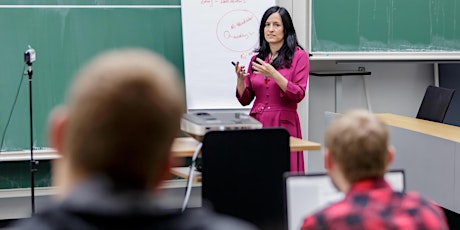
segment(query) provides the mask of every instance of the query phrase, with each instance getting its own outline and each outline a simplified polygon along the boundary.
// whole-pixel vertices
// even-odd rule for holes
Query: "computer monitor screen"
[[[211,204],[213,210],[220,213],[242,219],[252,223],[262,230],[283,230],[286,226],[285,198],[283,186],[284,180],[284,173],[290,171],[290,164],[289,133],[283,128],[265,128],[263,129],[241,130],[211,131],[206,133],[203,139],[202,156],[202,205]]]
[[[285,181],[286,201],[286,206],[289,230],[296,230],[300,229],[305,217],[323,208],[344,198],[344,194],[336,189],[333,185],[330,178],[327,174],[298,174],[286,173],[284,177]],[[390,170],[385,174],[385,178],[395,191],[405,191],[404,170]]]

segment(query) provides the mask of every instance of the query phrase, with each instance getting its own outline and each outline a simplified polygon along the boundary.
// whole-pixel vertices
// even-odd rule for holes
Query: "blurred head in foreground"
[[[179,132],[180,119],[184,111],[185,106],[182,86],[178,78],[178,74],[171,64],[159,56],[146,50],[138,49],[121,49],[104,53],[92,60],[77,74],[68,94],[67,104],[56,109],[50,116],[49,138],[51,146],[55,148],[62,157],[53,164],[53,181],[61,190],[61,196],[69,192],[73,187],[86,179],[100,175],[108,178],[120,188],[139,189],[153,189],[167,174],[169,169],[170,153],[171,144]]]

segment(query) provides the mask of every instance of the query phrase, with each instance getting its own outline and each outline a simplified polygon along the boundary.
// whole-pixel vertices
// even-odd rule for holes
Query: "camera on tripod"
[[[31,65],[36,59],[36,53],[35,49],[33,49],[29,44],[29,49],[26,50],[24,54],[24,60],[27,65]]]

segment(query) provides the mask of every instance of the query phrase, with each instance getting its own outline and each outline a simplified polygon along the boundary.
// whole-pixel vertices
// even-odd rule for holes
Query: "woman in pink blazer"
[[[280,127],[285,128],[289,132],[291,136],[302,138],[299,116],[297,112],[297,105],[305,96],[306,88],[308,80],[309,68],[309,62],[308,55],[298,43],[292,20],[288,12],[285,8],[277,6],[273,6],[266,11],[262,18],[259,31],[259,46],[255,51],[259,54],[252,56],[248,69],[236,62],[235,69],[237,76],[237,88],[236,97],[242,105],[248,105],[255,99],[250,115],[262,123],[264,127]],[[303,152],[291,152],[291,171],[305,172],[303,156]]]

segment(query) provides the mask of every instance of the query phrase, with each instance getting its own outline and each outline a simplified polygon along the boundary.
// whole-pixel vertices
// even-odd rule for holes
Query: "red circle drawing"
[[[231,51],[242,52],[254,49],[258,43],[259,35],[258,31],[259,27],[259,22],[255,14],[249,11],[245,10],[234,10],[227,13],[221,17],[217,24],[216,33],[217,37],[219,41],[223,46]]]

